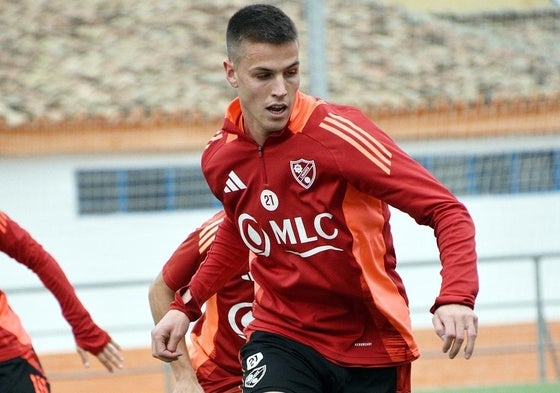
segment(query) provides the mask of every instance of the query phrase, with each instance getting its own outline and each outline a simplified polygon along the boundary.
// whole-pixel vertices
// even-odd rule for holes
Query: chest
[[[253,146],[251,150],[244,146],[233,146],[223,152],[222,160],[225,164],[216,179],[215,190],[222,193],[222,203],[236,209],[241,208],[254,214],[292,216],[301,212],[321,212],[336,207],[345,187],[344,178],[340,173],[331,152],[309,138],[296,135],[281,143],[267,145],[263,147]]]

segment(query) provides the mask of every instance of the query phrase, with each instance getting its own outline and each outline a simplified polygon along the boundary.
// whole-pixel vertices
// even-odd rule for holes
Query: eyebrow
[[[250,71],[255,71],[259,72],[266,71],[268,72],[275,71],[275,70],[269,68],[263,67],[257,67],[253,69]],[[300,65],[300,60],[296,61],[290,65],[284,68],[286,70]]]

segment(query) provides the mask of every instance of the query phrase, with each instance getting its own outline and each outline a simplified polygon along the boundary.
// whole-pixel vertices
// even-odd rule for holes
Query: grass
[[[547,383],[545,384],[510,385],[482,387],[460,388],[432,389],[419,389],[414,393],[489,393],[556,393],[560,392],[560,383]]]

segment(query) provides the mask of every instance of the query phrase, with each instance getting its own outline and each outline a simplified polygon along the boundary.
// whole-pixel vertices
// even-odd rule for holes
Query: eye
[[[261,80],[265,80],[271,77],[271,73],[265,72],[267,73],[260,73],[256,74],[256,78]]]
[[[299,71],[297,68],[293,68],[295,69],[291,69],[286,72],[286,76],[289,77],[293,77],[298,75]]]

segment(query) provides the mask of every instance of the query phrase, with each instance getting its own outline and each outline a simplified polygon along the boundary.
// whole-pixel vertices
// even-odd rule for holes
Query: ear
[[[238,84],[237,80],[233,63],[228,59],[223,61],[223,65],[226,76],[226,78],[229,83],[233,88],[237,88]]]

